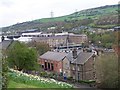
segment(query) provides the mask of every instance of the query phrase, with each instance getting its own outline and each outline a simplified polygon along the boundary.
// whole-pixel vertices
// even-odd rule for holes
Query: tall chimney
[[[75,59],[77,58],[77,50],[74,48],[72,52],[74,60]]]

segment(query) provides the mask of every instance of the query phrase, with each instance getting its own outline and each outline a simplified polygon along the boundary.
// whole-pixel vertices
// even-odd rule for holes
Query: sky
[[[0,0],[0,27],[3,27],[27,21],[35,20],[36,19],[47,18],[51,17],[51,13],[49,12],[53,12],[53,16],[56,17],[61,16],[68,15],[75,12],[76,10],[78,11],[91,8],[107,5],[109,5],[118,4],[119,0]]]

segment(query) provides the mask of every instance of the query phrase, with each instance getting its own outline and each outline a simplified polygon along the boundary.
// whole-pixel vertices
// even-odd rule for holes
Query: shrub
[[[95,83],[95,80],[81,80],[77,81],[80,83],[84,83],[88,84]]]
[[[47,77],[47,72],[40,72],[40,76],[45,77]]]
[[[69,81],[73,80],[73,77],[67,77],[67,80],[71,80]]]
[[[7,89],[8,79],[8,74],[7,76],[8,70],[7,62],[5,58],[2,58],[2,73],[1,71],[2,75],[2,89],[5,90]]]

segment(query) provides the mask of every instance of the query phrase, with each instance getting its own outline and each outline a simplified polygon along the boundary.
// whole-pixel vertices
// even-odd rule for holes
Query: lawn
[[[67,83],[54,80],[54,79],[47,78],[43,78],[39,76],[29,74],[25,73],[15,70],[11,69],[8,73],[8,88],[72,88],[73,86]]]
[[[41,88],[37,86],[28,85],[23,83],[19,83],[12,80],[9,80],[8,88]]]

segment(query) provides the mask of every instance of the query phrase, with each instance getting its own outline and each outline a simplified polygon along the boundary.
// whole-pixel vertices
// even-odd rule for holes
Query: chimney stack
[[[72,52],[74,60],[75,59],[77,58],[77,50],[74,48]]]
[[[4,41],[5,37],[3,36],[1,37],[2,43]]]

